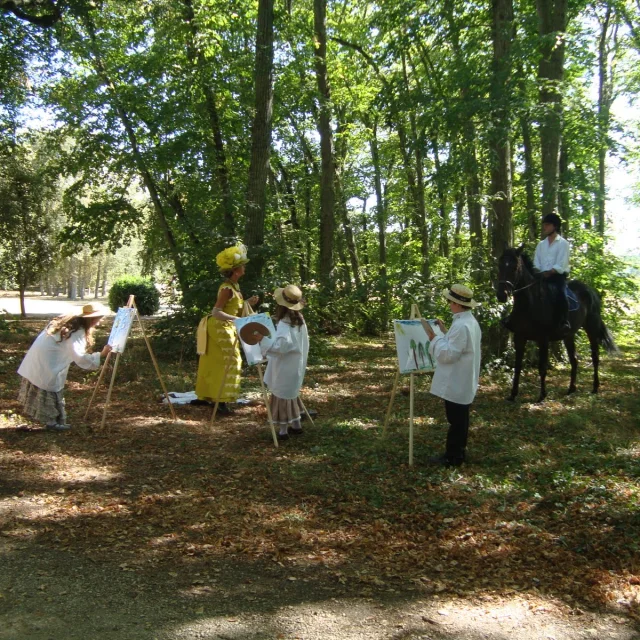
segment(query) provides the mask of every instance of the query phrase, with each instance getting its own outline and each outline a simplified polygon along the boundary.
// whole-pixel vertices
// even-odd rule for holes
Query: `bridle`
[[[504,284],[509,286],[509,294],[514,295],[533,286],[536,282],[535,280],[529,284],[522,287],[516,289],[514,284],[510,281],[506,280],[499,280],[497,284]]]

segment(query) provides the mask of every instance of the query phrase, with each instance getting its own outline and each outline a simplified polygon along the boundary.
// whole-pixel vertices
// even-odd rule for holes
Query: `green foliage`
[[[136,305],[140,314],[144,316],[149,316],[154,314],[159,310],[160,304],[160,295],[154,283],[151,279],[147,279],[136,276],[124,276],[113,283],[109,292],[109,305],[112,311],[116,312],[119,307],[126,306],[129,296],[134,295]]]

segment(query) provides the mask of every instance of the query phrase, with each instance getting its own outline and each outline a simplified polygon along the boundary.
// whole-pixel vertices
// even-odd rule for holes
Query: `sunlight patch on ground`
[[[495,638],[501,640],[514,637],[535,639],[566,638],[570,627],[565,620],[567,613],[565,605],[534,595],[516,595],[499,599],[482,595],[472,600],[438,598],[420,599],[401,605],[380,605],[369,599],[334,598],[283,607],[273,613],[245,614],[240,618],[232,615],[207,616],[207,603],[197,600],[197,591],[190,594],[194,614],[202,617],[168,629],[161,634],[161,638],[182,638],[215,637],[246,638],[267,634],[274,638],[323,638],[327,640],[380,640],[395,637],[429,638],[433,635],[460,638]],[[606,619],[592,618],[584,637],[630,640],[634,637],[633,629],[621,625],[617,618],[612,616]],[[282,590],[295,591],[297,582],[293,581]]]

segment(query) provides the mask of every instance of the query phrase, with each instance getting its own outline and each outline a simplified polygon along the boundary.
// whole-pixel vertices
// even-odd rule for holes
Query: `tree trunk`
[[[440,153],[437,131],[433,131],[431,138],[432,148],[434,159],[434,164],[435,172],[434,179],[438,193],[439,213],[440,218],[439,225],[439,253],[441,257],[449,258],[449,240],[448,236],[449,226],[449,218],[447,208],[447,200],[444,186],[444,182],[439,155]]]
[[[98,262],[97,269],[95,286],[94,293],[94,299],[97,299],[99,296],[99,291],[100,277],[102,262],[102,254],[100,254],[98,258]]]
[[[245,241],[254,252],[252,256],[253,276],[258,279],[261,275],[264,262],[264,247],[267,185],[272,129],[273,99],[273,59],[274,53],[273,36],[274,0],[259,0],[254,75],[255,97],[255,113],[252,127],[251,142],[251,153],[245,210],[246,214]]]
[[[103,267],[102,278],[102,282],[101,293],[102,297],[106,297],[107,291],[107,280],[108,274],[109,258],[108,254],[105,254],[105,259]]]
[[[386,330],[388,322],[389,302],[389,298],[387,268],[387,259],[386,236],[387,218],[384,197],[382,187],[382,180],[378,145],[377,134],[377,121],[374,120],[371,130],[370,141],[370,148],[374,173],[374,184],[376,199],[376,221],[378,233],[378,242],[379,246],[378,257],[380,273],[380,295],[382,303],[382,314],[381,321],[383,330]]]
[[[524,167],[523,178],[525,186],[527,219],[527,233],[529,240],[533,242],[539,239],[538,222],[538,217],[536,208],[535,191],[535,173],[533,157],[533,146],[532,146],[530,125],[526,116],[522,116],[520,120],[523,141],[524,163]]]
[[[492,124],[490,137],[491,171],[491,201],[493,212],[492,243],[492,254],[495,259],[501,255],[505,248],[513,246],[511,160],[510,140],[512,63],[511,56],[511,46],[515,36],[514,21],[513,0],[492,0],[493,73],[491,86],[492,102]]]
[[[542,216],[558,211],[559,157],[561,145],[563,122],[562,113],[562,86],[564,75],[565,34],[567,26],[567,8],[568,0],[536,0],[540,41],[540,60],[538,69],[539,97],[541,105],[540,134],[542,166]]]
[[[206,58],[202,49],[197,45],[200,36],[191,0],[183,0],[185,7],[185,19],[191,30],[192,39],[190,43],[191,57],[196,63],[200,85],[204,96],[206,112],[209,122],[212,138],[206,140],[209,156],[212,160],[214,172],[217,177],[217,185],[220,191],[225,235],[232,238],[235,234],[235,226],[233,200],[227,163],[225,146],[216,101],[216,93],[209,80],[210,74]]]
[[[320,264],[319,275],[323,287],[328,293],[331,274],[333,257],[332,252],[335,218],[334,209],[335,205],[333,139],[331,124],[331,113],[330,90],[327,71],[326,0],[314,0],[314,32],[315,40],[314,44],[315,66],[318,88],[319,109],[318,130],[320,136],[321,166],[320,205],[321,209],[320,222]]]
[[[606,4],[605,15],[600,19],[600,33],[598,51],[599,89],[598,90],[598,163],[599,183],[598,187],[597,230],[600,235],[604,236],[606,225],[606,160],[609,149],[608,140],[610,124],[610,113],[613,100],[614,74],[614,62],[617,49],[617,23],[613,25],[613,33],[609,31],[613,10],[611,4]],[[613,37],[613,48],[609,47],[609,37]]]
[[[25,294],[26,286],[21,277],[19,275],[19,289],[20,305],[21,319],[25,319],[26,317]]]
[[[102,59],[98,45],[98,39],[93,24],[85,14],[86,24],[92,46],[93,63],[97,73],[111,96],[112,104],[120,119],[130,144],[133,158],[153,205],[159,223],[162,230],[175,266],[176,272],[183,294],[187,293],[189,289],[189,281],[176,238],[171,228],[160,197],[160,190],[141,152],[132,122],[127,111],[122,106],[115,83],[111,80]]]

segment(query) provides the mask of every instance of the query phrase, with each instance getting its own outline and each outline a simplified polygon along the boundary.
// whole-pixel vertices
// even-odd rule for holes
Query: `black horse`
[[[524,352],[527,341],[534,340],[539,346],[539,371],[541,384],[538,402],[542,402],[546,396],[546,378],[548,363],[549,342],[563,340],[571,363],[571,379],[567,395],[576,391],[577,361],[575,343],[575,335],[582,327],[586,332],[589,340],[594,373],[592,393],[597,393],[599,388],[599,345],[603,346],[607,352],[615,352],[617,348],[601,317],[601,299],[594,289],[575,279],[567,284],[580,306],[569,312],[570,332],[553,326],[554,302],[542,277],[535,272],[530,258],[520,249],[507,248],[499,261],[499,279],[496,296],[500,302],[506,302],[509,295],[513,296],[514,302],[509,328],[514,332],[514,344],[516,355],[514,379],[509,400],[514,401],[517,396]]]

